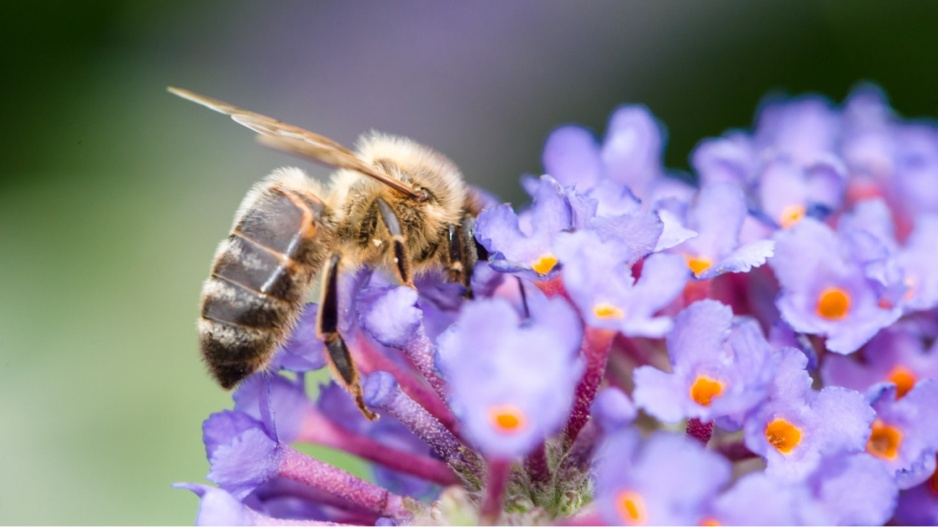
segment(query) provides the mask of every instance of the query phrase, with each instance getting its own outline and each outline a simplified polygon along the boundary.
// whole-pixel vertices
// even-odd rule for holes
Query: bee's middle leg
[[[384,199],[376,198],[381,217],[391,236],[392,249],[394,253],[395,270],[401,283],[408,286],[413,287],[412,264],[411,258],[406,249],[406,241],[401,229],[399,220],[397,216]]]

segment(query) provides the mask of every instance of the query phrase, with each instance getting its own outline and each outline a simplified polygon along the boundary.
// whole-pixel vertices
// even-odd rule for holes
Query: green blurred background
[[[0,432],[0,523],[191,524],[198,504],[194,495],[168,487],[174,481],[203,481],[206,470],[199,425],[209,413],[229,406],[229,396],[213,384],[199,363],[194,329],[199,291],[216,244],[225,235],[234,210],[251,183],[279,165],[298,162],[255,145],[248,132],[219,116],[166,94],[169,83],[213,95],[351,143],[358,134],[372,128],[411,136],[451,155],[472,182],[513,201],[524,200],[516,183],[520,174],[540,172],[540,147],[551,127],[574,120],[601,130],[610,111],[622,102],[644,102],[669,128],[668,165],[684,169],[695,142],[731,127],[749,126],[757,103],[767,91],[820,92],[840,101],[859,79],[881,83],[902,115],[935,117],[938,112],[938,3],[895,3],[743,1],[626,3],[517,1],[509,3],[309,2],[62,0],[6,5],[0,25],[3,77],[0,101]],[[313,174],[326,175],[327,170],[302,164]]]

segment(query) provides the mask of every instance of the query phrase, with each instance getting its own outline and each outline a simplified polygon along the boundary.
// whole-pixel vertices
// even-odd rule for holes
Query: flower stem
[[[408,371],[402,368],[376,349],[363,335],[350,345],[358,351],[356,358],[359,359],[359,368],[365,373],[372,373],[378,371],[386,371],[394,375],[402,390],[421,406],[425,409],[448,430],[453,434],[456,429],[456,420],[449,408],[437,393],[430,390]]]
[[[369,375],[364,384],[365,399],[367,404],[386,412],[393,416],[433,449],[464,481],[471,489],[477,489],[481,483],[481,462],[472,451],[462,445],[460,441],[428,411],[403,392],[393,376],[386,372],[380,371]]]
[[[687,422],[686,429],[686,434],[704,445],[708,443],[712,436],[713,426],[713,422],[703,422],[697,418],[692,418]]]
[[[524,465],[526,471],[531,480],[537,485],[547,485],[551,479],[551,474],[546,453],[546,445],[542,442],[525,458]]]
[[[437,375],[434,364],[434,346],[426,334],[423,324],[421,323],[418,327],[414,337],[403,350],[402,350],[413,365],[420,372],[436,393],[441,400],[445,401],[446,395],[444,385],[444,381]]]
[[[502,501],[508,478],[510,471],[510,463],[507,459],[489,459],[485,490],[481,511],[481,518],[484,523],[490,525],[494,525],[497,521],[502,510]]]
[[[711,290],[712,279],[706,279],[702,280],[689,280],[686,284],[682,294],[682,301],[684,305],[687,306],[697,301],[705,299],[710,296]]]
[[[304,416],[299,435],[298,440],[340,449],[391,469],[407,473],[443,486],[459,483],[458,478],[445,463],[429,457],[400,450],[378,442],[366,436],[354,433],[340,426],[321,413],[318,409],[313,408]]]
[[[344,499],[351,504],[370,512],[400,520],[410,520],[413,516],[413,511],[421,506],[413,499],[396,495],[383,488],[360,479],[338,468],[298,452],[289,447],[283,446],[278,473],[279,476],[307,485]]]
[[[558,474],[562,475],[573,471],[582,472],[588,469],[599,441],[603,436],[602,430],[596,425],[595,421],[589,421],[581,430],[576,439],[563,459],[557,470]]]
[[[573,408],[565,430],[564,450],[568,449],[574,442],[579,432],[589,419],[589,410],[603,376],[612,342],[616,332],[612,330],[588,327],[587,326],[581,351],[586,363],[586,369],[576,389]]]
[[[758,457],[758,455],[754,453],[741,441],[736,441],[736,442],[721,444],[716,446],[717,451],[729,460],[735,462]]]
[[[559,295],[565,295],[565,289],[563,284],[562,278],[560,275],[548,280],[541,280],[534,283],[546,296],[551,297]]]

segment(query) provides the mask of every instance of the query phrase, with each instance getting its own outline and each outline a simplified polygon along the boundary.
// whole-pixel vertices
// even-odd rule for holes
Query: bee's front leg
[[[464,295],[467,299],[473,298],[471,286],[471,279],[474,268],[478,260],[478,254],[473,233],[474,220],[473,216],[465,215],[459,226],[451,224],[447,226],[448,230],[447,237],[448,244],[447,249],[447,264],[450,280],[462,284],[466,291]]]

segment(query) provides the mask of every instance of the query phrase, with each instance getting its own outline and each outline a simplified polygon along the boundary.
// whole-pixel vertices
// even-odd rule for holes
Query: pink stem
[[[375,348],[364,336],[360,336],[351,346],[358,352],[356,356],[361,370],[365,373],[372,373],[376,371],[387,371],[393,375],[403,391],[424,408],[451,432],[455,433],[457,422],[450,409],[439,396],[420,382],[410,372],[403,369]]]
[[[571,470],[582,471],[587,469],[593,460],[593,455],[604,434],[595,421],[590,420],[582,429],[566,455],[563,459],[560,466],[557,470],[558,474],[564,474]]]
[[[400,520],[410,520],[413,516],[412,510],[419,507],[419,503],[412,499],[396,495],[383,488],[360,479],[338,468],[284,446],[282,446],[278,475],[323,491],[343,499],[353,505],[381,516],[385,516]]]
[[[723,444],[716,446],[717,451],[729,460],[734,462],[759,457],[758,455],[754,453],[741,441]]]
[[[434,346],[428,337],[422,324],[418,327],[416,337],[402,350],[416,369],[420,372],[436,393],[441,400],[445,401],[446,397],[445,386],[444,382],[436,373],[434,365]]]
[[[545,485],[549,483],[551,478],[550,467],[549,469],[544,442],[537,447],[526,457],[524,463],[525,469],[533,482],[536,484]]]
[[[686,429],[686,434],[705,445],[709,442],[712,436],[713,426],[713,422],[703,422],[697,418],[692,418],[687,422]]]
[[[586,369],[576,389],[574,405],[565,430],[565,450],[573,444],[579,432],[589,419],[589,413],[590,407],[602,380],[615,331],[590,327],[586,327],[585,334],[581,352],[586,362]]]
[[[706,279],[704,280],[691,280],[687,282],[682,294],[682,300],[685,306],[689,305],[694,302],[708,298],[710,294],[712,279]]]
[[[444,462],[429,457],[408,452],[393,448],[378,442],[366,436],[354,433],[338,425],[314,408],[305,415],[299,433],[298,440],[340,449],[391,469],[407,473],[443,486],[456,484],[460,481]]]
[[[483,498],[481,513],[482,520],[487,524],[491,525],[496,523],[502,511],[502,501],[508,478],[510,471],[510,461],[503,459],[490,459],[488,465],[488,470],[486,479],[485,494]]]
[[[562,281],[562,277],[560,275],[548,280],[541,280],[534,283],[546,296],[551,297],[559,295],[566,296],[566,292]]]

